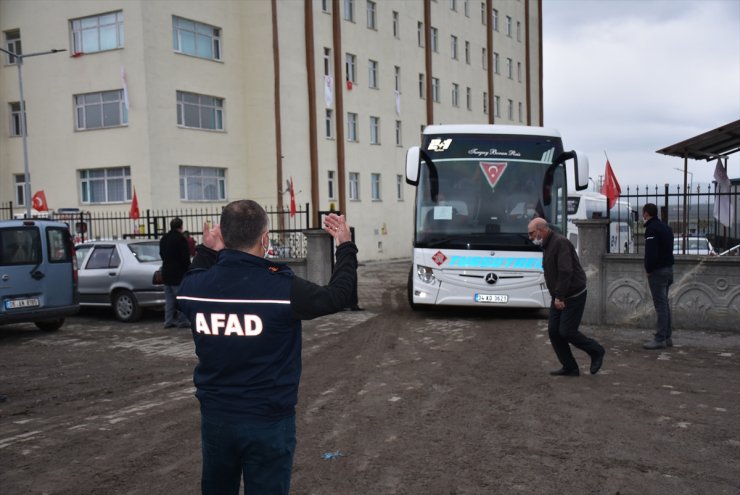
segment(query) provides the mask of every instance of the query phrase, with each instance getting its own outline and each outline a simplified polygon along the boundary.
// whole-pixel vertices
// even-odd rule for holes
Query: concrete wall
[[[608,220],[585,220],[576,222],[582,241],[581,263],[588,277],[589,303],[582,322],[590,324],[619,325],[654,328],[656,318],[644,268],[642,254],[606,254]],[[740,257],[734,256],[725,257],[686,255],[678,255],[674,267],[674,283],[669,291],[674,329],[696,329],[738,331],[740,327]]]

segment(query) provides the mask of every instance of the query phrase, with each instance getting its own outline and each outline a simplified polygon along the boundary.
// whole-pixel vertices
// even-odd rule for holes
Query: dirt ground
[[[608,349],[603,370],[595,376],[588,375],[588,357],[577,352],[583,374],[576,378],[548,376],[558,366],[546,335],[545,312],[452,310],[412,313],[406,302],[405,286],[409,262],[369,263],[361,267],[360,304],[366,311],[343,313],[304,323],[304,369],[297,414],[298,440],[291,493],[298,494],[713,494],[740,494],[740,334],[709,333],[696,328],[675,331],[675,348],[645,352],[640,345],[652,335],[647,329],[583,327]],[[55,333],[42,333],[30,325],[0,326],[0,393],[8,397],[0,406],[0,492],[4,494],[199,494],[200,466],[199,413],[191,381],[195,360],[189,332],[161,327],[161,314],[152,313],[136,324],[117,323],[108,311],[84,311]]]

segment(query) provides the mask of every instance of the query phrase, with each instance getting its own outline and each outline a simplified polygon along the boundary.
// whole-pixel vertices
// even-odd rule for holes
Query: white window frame
[[[210,95],[206,95],[176,90],[177,123],[178,127],[222,132],[225,131],[225,126],[224,99]],[[192,125],[196,122],[186,122],[187,110],[193,107],[197,109],[198,120],[197,125]],[[203,125],[203,120],[204,112],[210,113],[214,127],[207,127]],[[197,101],[192,100],[197,97]]]
[[[512,99],[508,99],[507,102],[507,115],[509,120],[512,121],[514,120],[514,103]]]
[[[371,0],[367,0],[367,29],[377,30],[377,6],[375,2]]]
[[[523,122],[523,106],[522,102],[518,102],[518,120],[519,122]]]
[[[25,174],[14,174],[15,201],[17,206],[26,206],[25,199]]]
[[[466,40],[465,43],[465,58],[466,64],[470,65],[470,42]]]
[[[5,39],[4,41],[5,49],[10,52],[17,55],[22,55],[22,47],[20,31],[19,29],[5,31],[4,34]],[[5,54],[6,62],[7,65],[15,65],[17,61],[15,56],[9,54]]]
[[[419,95],[420,99],[425,99],[425,76],[422,72],[419,75]]]
[[[218,61],[222,60],[221,34],[222,32],[221,28],[207,24],[173,15],[172,17],[173,27],[173,50],[177,53],[196,57],[208,60]],[[183,37],[189,38],[192,37],[193,45],[193,49],[184,45]],[[208,47],[207,51],[203,51]]]
[[[345,63],[346,81],[349,81],[356,85],[356,55],[349,53],[345,53]]]
[[[466,104],[467,110],[471,111],[472,109],[472,91],[470,87],[466,87]]]
[[[333,109],[325,109],[325,139],[334,139],[334,126]]]
[[[512,36],[512,26],[513,28],[512,18],[509,16],[505,16],[505,28],[506,36],[511,38]]]
[[[123,48],[124,44],[124,25],[123,10],[94,15],[69,20],[72,51],[73,54],[78,53],[93,53]],[[102,45],[104,40],[112,39],[113,35],[116,39],[108,41],[104,48]],[[103,37],[103,32],[107,35]]]
[[[455,60],[459,59],[458,58],[458,40],[457,36],[453,35],[451,35],[451,58]]]
[[[368,60],[368,87],[372,89],[378,89],[378,62],[374,60]]]
[[[358,113],[348,112],[347,115],[347,141],[352,142],[358,142],[358,123],[357,121]]]
[[[395,138],[396,146],[400,146],[399,147],[403,146],[402,139],[402,121],[396,119],[395,124]]]
[[[465,17],[469,18],[470,17],[469,6],[469,0],[464,0],[464,13]]]
[[[449,0],[450,10],[453,11],[457,11],[457,0]]]
[[[522,64],[521,62],[517,62],[517,78],[518,82],[522,83]]]
[[[492,9],[492,11],[491,18],[493,31],[499,31],[498,24],[498,10],[496,9]]]
[[[393,34],[394,38],[399,39],[400,39],[400,23],[399,12],[397,11],[393,11],[392,14],[392,20]]]
[[[327,13],[331,13],[331,0],[321,0],[321,8],[322,12]]]
[[[327,173],[327,198],[330,200],[336,200],[336,178],[335,171],[329,170]]]
[[[360,199],[359,189],[360,175],[358,172],[349,172],[348,177],[348,199],[352,201],[359,201]]]
[[[76,130],[80,131],[107,128],[127,126],[128,122],[128,112],[125,104],[123,90],[104,91],[81,94],[74,95],[74,99],[76,111],[75,117],[76,123]],[[100,125],[92,127],[88,119],[88,112],[95,111],[94,107],[98,107],[100,121]],[[114,123],[110,123],[106,126],[106,108],[111,109],[115,108],[118,114],[118,120]],[[99,96],[99,101],[94,100]]]
[[[484,114],[488,114],[488,103],[487,92],[483,92],[483,112]]]
[[[327,76],[332,76],[332,49],[328,47],[324,47],[323,51],[324,51],[323,55],[324,75]]]
[[[434,53],[438,53],[438,29],[434,27],[431,27],[431,46],[432,50]]]
[[[394,85],[395,91],[399,92],[400,94],[401,90],[401,67],[399,66],[394,66]]]
[[[512,59],[507,57],[507,68],[506,66],[507,72],[507,76],[508,78],[513,80],[513,61]]]
[[[226,168],[188,165],[180,165],[179,170],[179,190],[180,200],[184,201],[205,202],[214,202],[225,201],[227,198],[227,179]],[[211,194],[209,198],[209,191],[216,192]]]
[[[400,174],[396,174],[396,197],[397,201],[403,201],[404,199],[403,192],[404,176]]]
[[[344,20],[351,22],[355,22],[355,9],[354,0],[344,0]]]
[[[381,173],[371,173],[371,201],[382,201],[381,188]]]
[[[452,102],[452,106],[455,107],[459,107],[459,85],[456,83],[452,83],[452,96],[451,94]]]
[[[496,74],[500,74],[500,58],[499,53],[495,52],[494,51],[493,57],[494,73]]]
[[[370,144],[376,145],[380,145],[380,118],[376,116],[369,116],[370,136]]]
[[[439,78],[432,78],[432,100],[435,102],[440,102],[440,82]]]
[[[132,187],[130,166],[125,166],[121,167],[117,167],[93,169],[80,169],[78,175],[80,191],[80,202],[85,205],[92,204],[110,204],[131,202],[132,196]],[[104,197],[102,200],[92,200],[93,190],[92,185],[103,183],[101,192]],[[122,193],[121,197],[111,198],[114,194],[114,189],[118,189]]]
[[[517,21],[516,26],[516,37],[518,42],[521,42],[521,22],[519,21]]]
[[[482,68],[483,70],[487,70],[488,63],[487,56],[487,49],[484,47],[482,47],[482,58],[481,60],[482,64]]]
[[[21,105],[19,101],[15,102],[9,102],[8,104],[10,121],[9,124],[10,137],[23,137],[23,132],[21,128]],[[23,119],[24,129],[27,136],[27,112],[24,111]]]
[[[495,117],[499,118],[501,117],[500,108],[500,96],[495,95],[494,98],[494,105]]]

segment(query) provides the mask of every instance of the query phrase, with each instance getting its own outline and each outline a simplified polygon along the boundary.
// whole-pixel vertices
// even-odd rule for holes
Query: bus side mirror
[[[570,151],[568,152],[564,152],[555,159],[554,163],[555,165],[566,162],[568,160],[573,159],[574,165],[575,188],[578,191],[584,190],[588,188],[589,176],[589,163],[586,155],[577,151]]]
[[[420,168],[420,151],[419,147],[413,146],[407,151],[406,160],[406,181],[408,184],[416,186],[418,184]]]

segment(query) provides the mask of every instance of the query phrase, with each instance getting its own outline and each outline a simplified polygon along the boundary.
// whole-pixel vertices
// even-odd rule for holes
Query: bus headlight
[[[417,274],[420,280],[426,283],[430,284],[435,282],[435,277],[432,269],[433,268],[421,265],[417,265]]]

